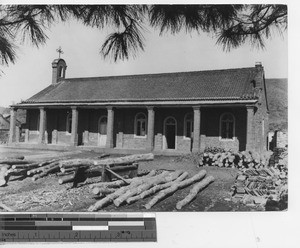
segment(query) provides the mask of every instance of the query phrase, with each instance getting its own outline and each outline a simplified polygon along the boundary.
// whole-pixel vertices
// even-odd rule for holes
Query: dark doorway
[[[166,140],[165,149],[176,149],[176,122],[174,118],[170,117],[165,121],[165,138]]]

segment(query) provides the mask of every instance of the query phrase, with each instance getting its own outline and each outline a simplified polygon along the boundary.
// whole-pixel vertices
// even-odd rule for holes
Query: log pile
[[[246,169],[240,170],[236,179],[235,183],[232,188],[232,196],[234,200],[242,201],[245,204],[249,205],[253,205],[258,204],[264,207],[268,204],[269,201],[278,202],[287,195],[287,182],[288,174],[287,163],[280,162],[278,161],[282,160],[286,161],[287,155],[287,151],[282,152],[284,153],[272,155],[270,162],[270,166],[264,168],[256,169]],[[273,164],[271,160],[275,161]]]
[[[188,196],[176,205],[179,210],[185,205],[189,203],[197,194],[214,180],[211,176],[205,178],[206,174],[206,170],[202,170],[192,177],[188,178],[188,173],[180,170],[176,170],[174,171],[164,171],[160,173],[155,173],[158,171],[151,171],[147,176],[138,177],[128,180],[129,184],[128,186],[121,180],[113,182],[103,182],[90,185],[93,193],[97,195],[101,194],[103,198],[96,202],[96,203],[89,207],[88,211],[97,211],[112,203],[118,207],[123,204],[130,204],[146,197],[154,196],[144,205],[146,209],[150,209],[152,207],[158,202],[179,190],[194,184],[196,183]],[[196,182],[201,182],[201,184]]]
[[[248,168],[252,168],[257,169],[265,167],[269,164],[269,160],[272,152],[265,152],[261,154],[254,152],[249,151],[237,152],[226,151],[224,152],[204,152],[202,156],[200,157],[199,162],[199,166],[209,166],[228,167],[241,169]]]
[[[102,181],[110,181],[116,178],[122,179],[126,182],[122,175],[125,175],[130,178],[138,176],[137,175],[138,166],[137,161],[144,161],[153,160],[154,156],[151,152],[148,154],[141,154],[133,155],[117,158],[108,158],[107,154],[100,155],[93,159],[73,159],[65,158],[42,161],[32,161],[26,160],[24,156],[6,157],[0,159],[0,186],[6,186],[11,176],[21,176],[21,178],[31,177],[32,181],[36,181],[50,174],[55,174],[60,177],[58,181],[59,184],[74,182],[73,187],[76,187],[78,183],[83,182],[89,177],[101,177]]]

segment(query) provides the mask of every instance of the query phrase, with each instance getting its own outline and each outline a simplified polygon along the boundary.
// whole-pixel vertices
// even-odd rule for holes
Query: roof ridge
[[[190,74],[205,73],[222,72],[246,70],[253,69],[257,69],[254,67],[243,67],[239,68],[232,68],[226,69],[210,70],[194,71],[176,72],[156,73],[137,74],[123,75],[106,76],[90,77],[79,77],[69,78],[65,78],[64,81],[83,80],[100,79],[104,79],[123,78],[142,77],[149,76],[153,77],[154,76],[170,75],[183,74]]]

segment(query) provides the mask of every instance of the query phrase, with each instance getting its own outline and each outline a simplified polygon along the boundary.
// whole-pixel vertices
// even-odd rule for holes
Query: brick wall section
[[[247,114],[245,106],[240,108],[201,108],[202,117],[201,118],[201,145],[200,149],[203,150],[207,147],[220,147],[226,149],[230,149],[234,151],[242,151],[246,149],[246,125],[247,117],[246,119]],[[220,139],[220,119],[221,115],[226,112],[232,113],[235,118],[235,137],[233,141],[226,141]]]
[[[269,116],[267,107],[266,96],[265,94],[266,90],[264,80],[264,76],[263,67],[258,66],[257,69],[259,72],[255,80],[259,83],[256,85],[256,89],[259,95],[259,99],[256,108],[254,119],[254,128],[253,130],[255,139],[254,145],[254,149],[259,152],[264,152],[267,148],[267,137],[269,129]]]
[[[146,149],[147,145],[147,136],[141,137],[136,137],[134,134],[134,126],[135,118],[136,114],[141,113],[139,112],[144,113],[147,118],[148,114],[148,113],[146,108],[134,108],[130,109],[117,109],[115,112],[115,134],[116,146],[117,148],[136,149]]]

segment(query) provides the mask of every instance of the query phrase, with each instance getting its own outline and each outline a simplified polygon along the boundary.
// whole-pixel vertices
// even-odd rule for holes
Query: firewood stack
[[[199,162],[199,166],[209,166],[228,167],[241,169],[246,168],[252,168],[257,169],[262,168],[268,165],[269,164],[269,160],[272,153],[273,152],[267,152],[260,154],[256,152],[247,151],[239,152],[235,152],[228,151],[224,152],[204,152],[202,156],[200,157]]]

